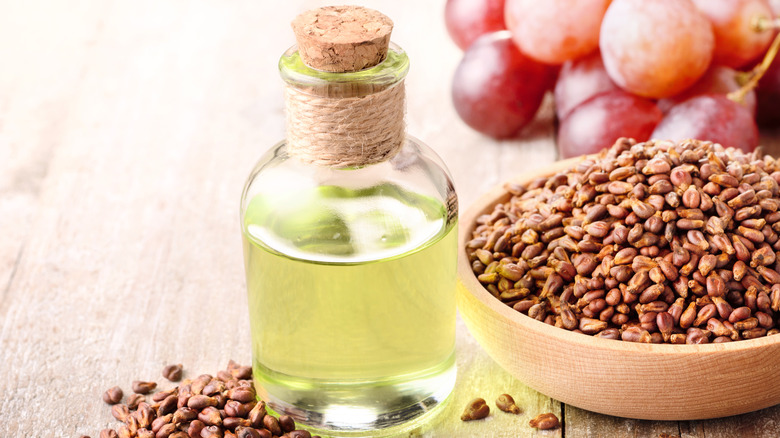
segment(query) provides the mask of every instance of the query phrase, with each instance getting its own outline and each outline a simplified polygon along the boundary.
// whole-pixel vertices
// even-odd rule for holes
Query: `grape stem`
[[[738,103],[743,103],[745,95],[750,91],[756,88],[759,81],[774,60],[780,48],[780,32],[775,37],[765,55],[761,63],[748,72],[742,72],[738,73],[737,80],[741,85],[740,89],[734,91],[727,94],[727,98]],[[776,29],[780,29],[780,18],[770,18],[762,17],[753,21],[753,29],[759,32]]]

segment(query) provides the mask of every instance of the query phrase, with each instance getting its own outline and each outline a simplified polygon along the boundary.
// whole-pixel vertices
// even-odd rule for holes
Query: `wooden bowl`
[[[687,345],[643,344],[597,338],[554,327],[528,317],[514,310],[493,297],[477,280],[471,269],[464,245],[470,239],[477,217],[492,210],[497,203],[507,201],[510,197],[502,187],[496,187],[481,198],[461,216],[458,270],[458,308],[471,333],[498,364],[531,388],[560,401],[584,409],[614,416],[654,420],[692,420],[728,416],[756,410],[780,403],[780,335],[720,344]],[[516,180],[522,183],[572,167],[579,158],[559,162]]]

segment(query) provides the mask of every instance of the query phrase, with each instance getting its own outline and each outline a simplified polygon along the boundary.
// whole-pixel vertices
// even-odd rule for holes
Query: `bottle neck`
[[[405,136],[404,112],[405,108],[405,90],[403,80],[408,69],[408,60],[402,50],[388,52],[387,60],[374,67],[359,72],[341,73],[323,72],[309,68],[302,63],[297,52],[285,54],[280,62],[281,73],[287,84],[285,92],[287,113],[287,147],[290,154],[307,163],[338,168],[349,167],[360,167],[385,161],[393,157],[402,147]]]
[[[287,124],[287,141],[289,153],[306,162],[318,165],[334,167],[359,167],[384,161],[394,156],[401,147],[405,136],[404,110],[405,96],[403,82],[383,90],[363,97],[326,97],[309,94],[289,85],[286,90]]]

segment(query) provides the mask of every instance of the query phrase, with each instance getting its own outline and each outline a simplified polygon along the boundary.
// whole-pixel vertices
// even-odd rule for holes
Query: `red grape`
[[[757,118],[759,125],[767,127],[780,127],[780,58],[776,57],[759,81],[756,91],[757,101]]]
[[[445,23],[451,38],[462,50],[466,50],[478,37],[484,34],[506,29],[504,17],[504,0],[448,0],[445,7]]]
[[[715,40],[713,63],[738,68],[743,66],[756,58],[766,50],[772,39],[773,31],[767,30],[758,32],[752,28],[752,21],[761,17],[768,19],[772,17],[772,12],[767,0],[692,0],[697,8],[702,11],[712,24]]]
[[[567,158],[584,154],[595,153],[604,148],[611,146],[619,137],[631,137],[638,141],[648,140],[655,127],[663,117],[662,113],[652,101],[633,95],[622,90],[613,90],[595,96],[584,102],[572,110],[559,126],[557,141],[560,157]]]
[[[672,96],[681,92],[699,79],[709,66],[714,48],[714,37],[709,20],[688,0],[613,0],[604,17],[601,27],[599,45],[606,69],[613,81],[626,90],[644,97],[659,98]]]
[[[585,57],[566,62],[561,69],[554,91],[556,113],[559,119],[563,120],[567,114],[578,105],[593,96],[608,91],[619,89],[609,77],[604,67],[600,53],[597,51]]]
[[[586,55],[598,47],[599,32],[600,24],[610,0],[547,0],[543,1],[533,0],[506,0],[505,15],[507,27],[512,33],[514,41],[523,52],[535,59],[550,64],[557,64]]]
[[[457,68],[453,79],[452,94],[455,108],[462,120],[474,129],[495,138],[509,138],[517,135],[523,127],[532,120],[540,105],[546,91],[554,78],[554,68],[537,62],[521,53],[513,43],[509,32],[501,31],[479,37],[466,52]]]
[[[673,107],[655,129],[652,134],[653,138],[673,140],[698,139],[719,143],[726,147],[737,147],[749,152],[755,149],[759,140],[758,129],[755,121],[747,108],[721,95],[701,95],[692,98]]]
[[[661,110],[666,113],[672,107],[677,104],[693,97],[704,94],[722,94],[724,95],[742,88],[737,79],[738,72],[729,67],[721,66],[712,66],[696,83],[681,93],[672,97],[659,100],[658,105]],[[745,95],[743,103],[753,116],[756,112],[756,93],[752,90]]]
[[[769,0],[769,4],[772,11],[774,17],[780,16],[780,0]]]

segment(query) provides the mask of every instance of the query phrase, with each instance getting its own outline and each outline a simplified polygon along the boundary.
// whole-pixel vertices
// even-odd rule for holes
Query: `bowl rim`
[[[724,352],[737,352],[750,350],[780,343],[780,334],[751,339],[720,343],[694,344],[667,344],[637,343],[620,340],[604,339],[559,328],[534,319],[511,308],[490,294],[484,286],[478,281],[471,268],[466,250],[466,244],[471,238],[471,234],[475,227],[477,218],[481,215],[489,212],[500,202],[504,202],[512,196],[504,189],[505,183],[519,183],[524,184],[538,177],[550,175],[566,170],[591,156],[583,156],[555,162],[524,175],[512,178],[495,186],[472,203],[460,217],[458,247],[458,277],[464,288],[488,308],[499,315],[526,330],[552,337],[558,341],[599,350],[607,350],[613,352],[659,353],[666,356],[671,355],[710,354]]]

